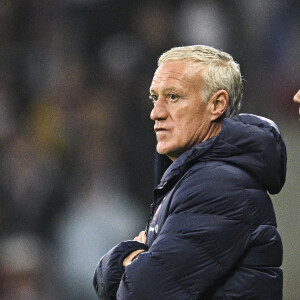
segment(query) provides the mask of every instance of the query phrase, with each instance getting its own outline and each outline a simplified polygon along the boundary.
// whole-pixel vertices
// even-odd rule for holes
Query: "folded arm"
[[[248,225],[236,220],[231,220],[220,216],[183,213],[169,216],[160,234],[148,251],[141,253],[136,260],[126,267],[118,291],[118,299],[190,299],[194,296],[199,296],[205,294],[212,285],[219,279],[229,272],[245,250],[248,241],[249,233]]]

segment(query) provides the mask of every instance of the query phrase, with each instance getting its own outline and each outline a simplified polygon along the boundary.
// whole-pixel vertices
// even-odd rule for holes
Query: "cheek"
[[[187,115],[190,117],[188,118],[183,118],[179,124],[178,122],[178,130],[181,134],[184,137],[188,135],[194,134],[201,126],[203,122],[203,119],[198,115],[200,114],[191,113]]]

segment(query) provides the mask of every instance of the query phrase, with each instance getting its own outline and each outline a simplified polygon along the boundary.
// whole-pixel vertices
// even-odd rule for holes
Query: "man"
[[[168,299],[172,300],[197,299],[282,299],[282,243],[277,229],[274,211],[268,192],[272,194],[280,191],[285,181],[286,161],[285,145],[275,124],[267,119],[251,115],[236,115],[240,107],[242,95],[242,80],[239,65],[226,53],[204,45],[172,48],[161,56],[150,89],[150,97],[154,105],[150,117],[155,122],[154,129],[156,133],[158,157],[156,163],[157,177],[160,181],[154,191],[154,200],[146,232],[142,231],[135,239],[121,243],[108,252],[101,260],[95,272],[94,285],[100,299],[132,299],[151,300]]]
[[[300,89],[295,95],[293,99],[295,103],[298,103],[299,105],[299,116],[300,114]]]

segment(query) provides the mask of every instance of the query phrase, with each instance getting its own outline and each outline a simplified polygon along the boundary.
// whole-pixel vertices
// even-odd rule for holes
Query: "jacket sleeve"
[[[127,267],[121,281],[117,299],[193,299],[192,296],[201,296],[220,278],[229,272],[232,267],[237,261],[245,248],[248,234],[246,225],[237,221],[217,216],[183,213],[169,216],[160,234],[148,251],[140,254],[137,260]]]
[[[121,243],[117,245],[113,248],[105,255],[101,259],[97,267],[95,272],[93,284],[99,299],[108,300],[116,299],[116,293],[119,286],[120,281],[124,271],[124,266],[123,268],[122,263],[126,256],[132,252],[139,249],[148,250],[148,247],[144,244],[140,243],[136,241],[129,240]]]
[[[135,261],[125,269],[117,294],[117,299],[161,299],[168,300],[201,299],[217,281],[233,270],[234,266],[245,252],[250,236],[250,225],[244,216],[243,195],[238,186],[232,183],[231,178],[224,179],[217,188],[214,180],[218,180],[218,175],[212,174],[213,178],[208,178],[207,183],[204,179],[203,186],[198,182],[198,187],[195,191],[197,176],[191,178],[186,186],[174,195],[174,202],[178,204],[171,209],[172,213],[168,217],[162,228],[160,233],[147,252],[141,253]],[[183,197],[182,201],[176,202],[176,197]],[[205,195],[209,189],[210,196]],[[219,192],[224,188],[226,192]],[[205,188],[201,192],[201,186]]]

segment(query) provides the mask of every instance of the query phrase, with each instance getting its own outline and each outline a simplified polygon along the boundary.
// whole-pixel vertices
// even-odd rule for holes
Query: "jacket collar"
[[[275,193],[279,192],[285,182],[286,164],[286,151],[284,142],[281,137],[278,127],[273,121],[253,115],[245,114],[235,116],[231,119],[226,118],[223,120],[222,129],[218,135],[210,139],[195,146],[184,153],[178,158],[166,169],[161,169],[161,179],[156,190],[161,190],[170,189],[196,161],[203,160],[208,161],[210,160],[221,161],[238,166],[256,177],[259,182],[271,193]],[[169,165],[165,163],[165,168]]]

